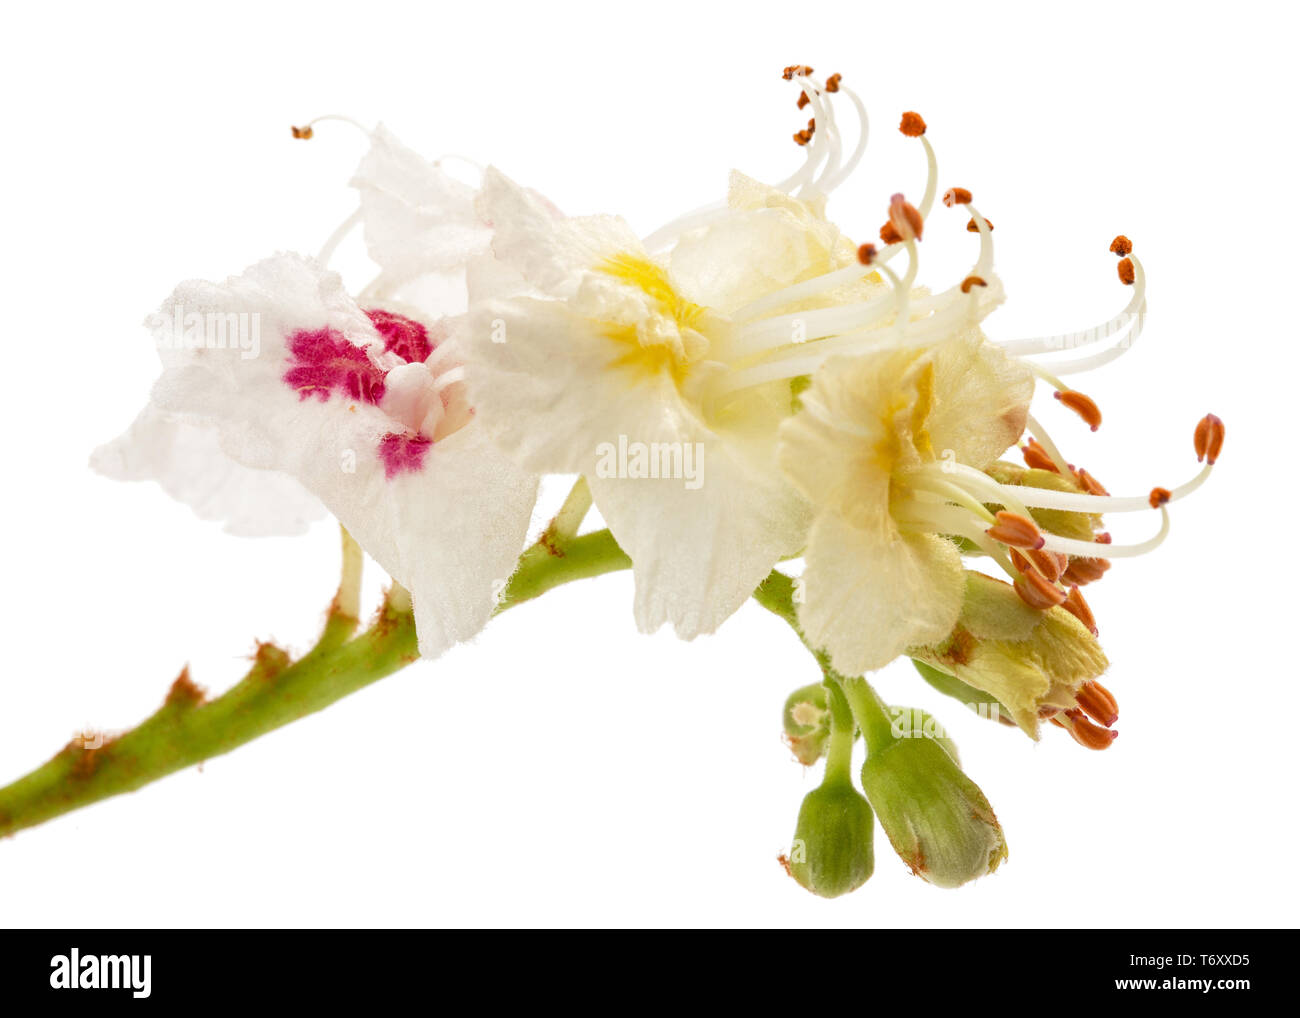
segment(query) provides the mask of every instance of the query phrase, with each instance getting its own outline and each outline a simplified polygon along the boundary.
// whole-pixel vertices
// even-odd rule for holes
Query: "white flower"
[[[416,308],[428,319],[464,310],[464,269],[469,260],[485,251],[491,232],[478,218],[474,208],[475,189],[450,176],[442,167],[401,144],[382,124],[368,133],[369,147],[351,182],[360,194],[360,208],[330,238],[319,258],[324,264],[347,232],[360,223],[372,259],[382,270],[363,295],[370,306],[397,299]],[[318,500],[292,478],[280,472],[249,468],[223,453],[217,434],[208,424],[164,412],[151,403],[122,435],[93,452],[91,467],[116,480],[154,480],[172,497],[187,504],[203,519],[224,522],[226,531],[243,536],[299,534],[327,513]],[[186,342],[228,345],[236,340],[226,333],[226,323],[197,321],[188,331],[185,322],[150,323],[160,348],[175,348]],[[252,354],[251,322],[243,323],[246,352]]]
[[[490,618],[501,583],[510,576],[523,546],[538,482],[495,449],[465,398],[462,368],[448,339],[449,321],[427,321],[392,308],[364,308],[346,294],[339,276],[300,256],[280,254],[221,284],[193,282],[180,285],[158,314],[163,322],[181,314],[260,316],[259,356],[245,359],[238,350],[198,347],[164,351],[164,371],[154,388],[152,403],[162,412],[217,430],[223,452],[244,466],[287,473],[320,499],[370,555],[412,594],[421,652],[430,657],[475,634]]]
[[[1029,372],[983,341],[975,329],[930,348],[909,347],[826,362],[801,397],[803,409],[781,427],[780,465],[816,507],[808,539],[800,622],[810,643],[829,652],[834,668],[849,676],[880,668],[911,646],[936,643],[948,637],[960,614],[965,586],[960,550],[946,535],[961,534],[946,513],[950,471],[961,466],[982,471],[1021,435],[1034,385]]]

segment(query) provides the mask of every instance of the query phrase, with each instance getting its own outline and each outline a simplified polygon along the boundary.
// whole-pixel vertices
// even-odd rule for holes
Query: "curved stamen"
[[[346,237],[362,220],[363,214],[359,207],[342,223],[333,231],[320,250],[317,256],[317,260],[322,267],[327,267],[339,245]]]
[[[1152,537],[1140,543],[1129,545],[1103,544],[1046,534],[1043,549],[1072,556],[1108,559],[1126,557],[1136,557],[1152,551],[1164,541],[1170,531],[1170,518],[1167,508],[1160,504],[1159,509],[1162,515],[1161,529]]]
[[[997,345],[1011,356],[1028,356],[1072,350],[1091,345],[1135,329],[1140,330],[1145,303],[1145,276],[1138,261],[1131,258],[1135,272],[1134,292],[1123,310],[1106,321],[1087,329],[1064,334],[998,341]],[[1129,343],[1136,339],[1136,333],[1128,339]]]
[[[837,90],[846,95],[853,105],[858,117],[859,123],[858,141],[853,152],[841,168],[834,174],[826,175],[821,186],[824,193],[831,193],[852,174],[859,164],[867,148],[869,132],[869,123],[867,110],[864,103],[854,91],[840,84]]]

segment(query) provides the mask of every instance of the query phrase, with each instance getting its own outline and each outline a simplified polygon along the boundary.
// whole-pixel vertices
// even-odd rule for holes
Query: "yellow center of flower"
[[[697,328],[706,312],[704,308],[683,298],[674,288],[664,268],[649,259],[634,254],[619,254],[606,259],[596,269],[647,296],[663,318],[661,336],[652,336],[635,322],[606,322],[602,324],[602,333],[621,347],[611,366],[631,370],[638,375],[656,375],[667,371],[679,386],[690,363],[694,360],[686,337],[701,340]]]

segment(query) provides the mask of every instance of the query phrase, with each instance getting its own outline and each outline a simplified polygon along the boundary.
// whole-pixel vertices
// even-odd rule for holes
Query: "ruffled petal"
[[[986,341],[977,327],[936,346],[931,357],[934,365],[933,401],[926,424],[936,454],[951,449],[958,461],[982,470],[1004,453],[1023,434],[1035,385],[1033,376],[1024,364],[1009,357],[999,348]]]
[[[942,640],[952,631],[962,609],[964,578],[960,554],[953,543],[930,535],[903,535],[885,521],[875,528],[856,527],[836,513],[819,514],[810,531],[806,553],[799,621],[811,645],[828,651],[833,667],[850,677],[883,667],[910,647]]]
[[[223,522],[225,531],[237,536],[291,536],[305,533],[311,523],[326,516],[325,507],[298,482],[280,471],[249,469],[226,455],[221,449],[216,429],[174,418],[149,405],[122,435],[94,451],[89,465],[98,472],[117,481],[156,481],[170,497],[189,506],[200,519]]]

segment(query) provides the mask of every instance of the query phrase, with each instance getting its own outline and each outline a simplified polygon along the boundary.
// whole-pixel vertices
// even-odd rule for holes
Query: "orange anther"
[[[1059,390],[1054,393],[1056,399],[1080,416],[1094,432],[1098,430],[1102,421],[1102,414],[1094,400],[1082,393],[1074,390]]]
[[[924,120],[919,114],[910,111],[903,114],[901,120],[899,129],[905,136],[912,137],[918,137],[924,134],[926,130],[926,125]]]
[[[1025,603],[1036,609],[1044,611],[1062,604],[1067,597],[1066,593],[1057,586],[1049,582],[1036,571],[1028,571],[1021,574],[1014,582],[1014,587],[1017,593]]]
[[[1079,557],[1072,557],[1061,577],[1063,581],[1074,586],[1080,586],[1100,580],[1105,573],[1111,567],[1109,561],[1101,558]]]
[[[995,524],[986,530],[987,534],[996,541],[1015,548],[1026,549],[1037,549],[1043,546],[1045,539],[1035,522],[1026,516],[1006,510],[1000,510],[995,517]]]
[[[987,287],[987,283],[983,278],[976,275],[972,275],[965,278],[960,285],[961,293],[969,293],[973,286]]]
[[[972,217],[968,223],[966,228],[968,232],[976,233],[980,232],[979,226],[977,225],[976,220]],[[985,217],[984,221],[989,231],[992,232],[994,228],[993,222]]]
[[[1077,618],[1094,636],[1098,635],[1098,628],[1092,611],[1076,585],[1071,587],[1070,591],[1062,605],[1064,609]],[[1098,716],[1091,710],[1087,711],[1096,718]],[[1104,724],[1110,724],[1114,721],[1103,721]]]
[[[1172,494],[1169,490],[1161,487],[1156,487],[1151,490],[1149,497],[1149,503],[1152,508],[1159,508],[1170,501]]]
[[[1084,683],[1076,693],[1076,701],[1087,714],[1100,724],[1106,727],[1113,725],[1119,718],[1118,706],[1115,698],[1106,687],[1095,681],[1090,681]]]
[[[875,258],[877,253],[875,245],[867,243],[862,245],[858,248],[857,255],[859,262],[864,265],[871,265]]]
[[[310,140],[313,136],[313,128],[310,126],[301,127],[293,126],[291,128],[293,139]]]
[[[1125,235],[1119,235],[1114,238],[1109,249],[1111,252],[1121,256],[1126,256],[1130,254],[1133,248],[1132,242]]]
[[[1215,464],[1222,448],[1225,436],[1225,426],[1223,421],[1214,414],[1208,414],[1199,421],[1195,431],[1194,442],[1198,462],[1205,460],[1211,465]]]
[[[1067,722],[1065,726],[1077,743],[1091,750],[1104,750],[1110,746],[1118,734],[1112,730],[1096,725],[1087,718],[1081,710],[1066,711]]]
[[[825,81],[825,91],[832,93],[838,92],[842,76],[840,73],[834,73]]]
[[[972,195],[970,191],[964,188],[958,187],[947,189],[942,197],[942,201],[945,206],[950,208],[959,205],[964,205],[969,204],[972,200]]]
[[[1130,258],[1124,257],[1118,264],[1117,268],[1119,277],[1122,283],[1126,285],[1133,285],[1135,278],[1135,271],[1133,263]]]
[[[918,210],[904,199],[900,192],[891,197],[889,219],[901,237],[905,239],[921,239],[923,231],[924,222]]]
[[[1022,455],[1027,465],[1032,469],[1039,469],[1054,472],[1059,472],[1055,463],[1044,447],[1034,439],[1030,438],[1025,446],[1021,447]]]
[[[802,109],[809,104],[810,100],[806,92],[801,92],[797,102],[798,109]]]
[[[890,245],[902,242],[902,237],[897,230],[892,222],[886,222],[880,229],[879,234],[880,238],[885,244]]]

